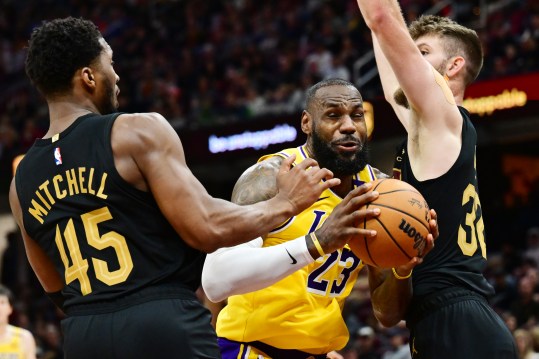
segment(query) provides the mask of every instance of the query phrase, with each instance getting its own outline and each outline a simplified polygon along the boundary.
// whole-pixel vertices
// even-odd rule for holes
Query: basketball
[[[365,220],[359,224],[362,229],[376,230],[378,234],[374,237],[360,237],[350,240],[349,245],[351,249],[364,263],[381,268],[388,268],[395,267],[408,263],[414,256],[420,256],[424,250],[429,229],[430,214],[428,205],[422,195],[412,186],[400,180],[387,178],[373,181],[371,189],[379,192],[379,197],[365,206],[365,208],[376,207],[380,209],[380,213],[378,217]]]

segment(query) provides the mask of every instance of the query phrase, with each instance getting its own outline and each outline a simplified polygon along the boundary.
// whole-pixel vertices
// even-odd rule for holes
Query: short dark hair
[[[34,28],[30,37],[26,62],[26,72],[31,81],[44,96],[48,97],[68,92],[72,87],[72,78],[77,69],[90,65],[100,54],[103,48],[99,41],[102,36],[98,28],[93,22],[79,18],[68,17],[63,19],[57,19],[47,22],[43,22],[41,26]]]
[[[0,296],[6,296],[8,300],[9,304],[13,306],[13,301],[14,299],[12,291],[7,287],[1,284],[0,285]]]
[[[465,27],[446,17],[431,15],[424,15],[419,18],[410,24],[409,31],[411,36],[414,40],[426,35],[435,35],[448,40],[444,44],[444,50],[449,57],[460,55],[464,57],[466,61],[466,72],[465,81],[467,85],[474,81],[477,77],[483,65],[483,53],[480,40],[477,34],[474,30]]]
[[[324,87],[331,86],[342,86],[351,87],[355,89],[359,92],[356,86],[352,83],[348,81],[342,79],[336,78],[329,78],[331,79],[326,79],[319,82],[311,86],[306,92],[305,109],[309,111],[314,102],[316,98],[316,94],[318,90]]]

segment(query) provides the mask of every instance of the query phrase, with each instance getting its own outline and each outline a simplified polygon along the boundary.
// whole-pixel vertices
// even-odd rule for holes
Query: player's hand
[[[324,253],[328,254],[344,246],[352,237],[362,236],[373,237],[376,235],[376,231],[360,228],[359,223],[363,220],[376,217],[380,214],[379,208],[374,208],[364,209],[363,206],[375,200],[379,195],[377,191],[370,191],[372,183],[366,183],[348,193],[341,203],[337,205],[321,227],[314,232],[319,241]],[[315,247],[315,252],[311,251],[312,242],[307,236],[307,244],[311,254],[317,254]]]
[[[333,178],[333,173],[329,170],[324,168],[320,168],[314,159],[308,158],[292,168],[292,165],[296,157],[293,155],[282,161],[277,177],[277,193],[276,198],[280,199],[291,204],[293,215],[297,214],[311,206],[314,202],[318,200],[323,191],[340,183],[340,179]]]
[[[415,266],[422,263],[424,257],[433,249],[435,240],[439,235],[439,230],[437,218],[437,214],[434,209],[430,209],[430,214],[431,218],[429,222],[429,233],[426,239],[425,247],[421,256],[422,257],[415,257],[409,262],[404,265],[394,268],[399,276],[404,277],[408,276]]]

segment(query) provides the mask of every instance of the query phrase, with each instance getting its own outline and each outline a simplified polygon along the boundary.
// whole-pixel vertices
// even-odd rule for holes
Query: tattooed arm
[[[247,169],[241,176],[234,187],[232,195],[232,202],[242,205],[247,205],[252,204],[272,198],[277,194],[277,190],[276,177],[283,159],[283,157],[275,156],[254,165]]]
[[[207,297],[214,302],[223,300],[229,296],[258,290],[269,286],[310,263],[320,256],[314,244],[309,236],[303,236],[278,245],[263,248],[263,238],[257,238],[250,242],[232,247],[220,249],[213,253],[207,255],[202,275],[202,284]],[[373,200],[377,197],[377,192],[368,192],[371,184],[366,184],[351,191],[333,211],[321,227],[315,232],[324,252],[331,253],[337,249],[343,247],[353,235],[374,235],[369,231],[361,230],[354,224],[365,218],[375,216],[379,213],[377,209],[359,210],[364,204]],[[276,179],[277,171],[283,159],[279,157],[273,157],[252,166],[246,170],[237,182],[234,188],[232,198],[233,202],[244,205],[255,203],[275,196],[277,192]]]
[[[232,247],[222,248],[212,253],[207,255],[202,274],[202,285],[205,293],[209,300],[216,302],[221,301],[232,295],[245,293],[265,288],[315,260],[310,256],[304,236],[280,245],[269,247],[263,247],[263,240],[259,237],[249,242]],[[247,169],[238,180],[233,190],[232,201],[242,205],[248,205],[271,198],[277,194],[276,176],[283,158],[276,156],[256,164]]]

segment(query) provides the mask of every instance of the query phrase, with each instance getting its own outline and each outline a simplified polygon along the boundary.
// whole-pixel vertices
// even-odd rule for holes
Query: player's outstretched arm
[[[369,274],[369,284],[371,296],[371,301],[374,314],[381,324],[387,327],[393,326],[403,319],[412,296],[412,287],[411,276],[413,268],[422,262],[424,257],[431,251],[434,246],[434,240],[438,237],[439,232],[436,212],[432,209],[430,210],[431,218],[429,224],[430,228],[430,232],[427,236],[425,248],[422,257],[415,257],[409,262],[402,266],[391,269],[382,269],[368,266]]]
[[[465,64],[463,57],[456,55],[443,64],[438,64],[439,49],[435,47],[436,41],[429,37],[422,38],[417,44],[410,35],[397,0],[357,0],[361,12],[374,37],[377,60],[386,97],[392,96],[395,88],[395,77],[409,107],[410,111],[398,108],[395,112],[405,127],[409,135],[408,150],[415,176],[421,181],[438,177],[447,171],[455,161],[460,151],[462,120],[454,95],[445,78],[439,71],[446,75],[448,79],[458,76]],[[440,148],[444,149],[444,158],[436,156]],[[388,73],[383,73],[388,63],[392,71]],[[435,69],[429,61],[434,63],[444,68]],[[460,86],[455,81],[453,86]]]
[[[410,110],[397,104],[395,100],[394,96],[400,86],[391,66],[381,49],[375,33],[372,32],[373,47],[378,71],[382,86],[385,100],[391,105],[397,117],[408,133],[409,127]]]
[[[193,247],[209,253],[221,247],[233,245],[251,240],[268,231],[291,216],[300,212],[316,201],[324,190],[339,183],[328,169],[320,169],[315,161],[310,159],[303,162],[299,165],[291,168],[293,158],[284,161],[278,172],[277,179],[277,194],[269,200],[247,206],[241,206],[210,196],[187,166],[181,141],[171,126],[161,115],[154,113],[141,114],[120,115],[113,126],[112,137],[112,144],[116,167],[122,177],[139,189],[151,191],[164,215],[186,242]],[[321,181],[324,177],[328,181]]]
[[[320,254],[311,237],[306,235],[275,246],[263,247],[263,239],[259,238],[246,243],[227,248],[222,248],[207,255],[202,275],[202,285],[207,296],[210,300],[216,302],[221,301],[232,295],[241,294],[261,289],[273,284],[314,261]],[[349,193],[326,220],[321,228],[317,232],[322,250],[328,254],[344,246],[353,235],[361,235],[366,231],[358,229],[356,224],[364,218],[378,215],[379,209],[358,210],[365,204],[375,199],[378,193],[368,191],[370,184],[366,184]],[[246,205],[270,198],[276,193],[276,175],[283,159],[279,157],[273,157],[253,166],[244,173],[237,182],[233,192],[232,200],[240,204]],[[374,235],[369,231],[366,235]]]
[[[443,78],[425,58],[429,53],[428,47],[421,44],[417,45],[410,35],[397,0],[383,0],[379,1],[363,0],[357,0],[361,12],[366,23],[376,38],[380,49],[391,68],[410,105],[418,115],[421,121],[425,122],[425,126],[441,128],[450,128],[456,130],[450,132],[455,133],[459,131],[460,117],[453,97]],[[458,67],[464,64],[459,62]]]

